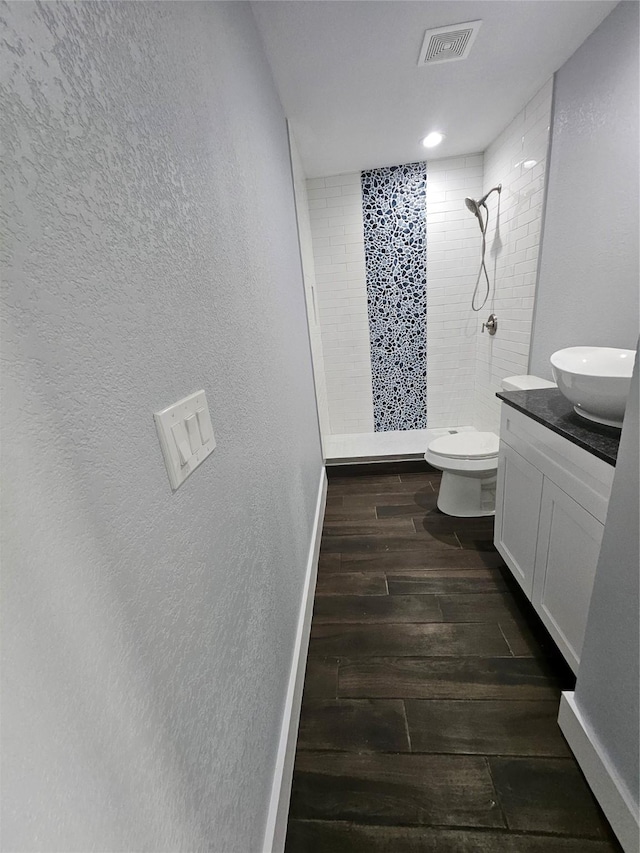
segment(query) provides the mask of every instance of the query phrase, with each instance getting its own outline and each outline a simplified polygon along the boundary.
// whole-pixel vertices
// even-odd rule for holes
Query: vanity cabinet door
[[[542,501],[532,603],[573,670],[577,672],[583,642],[594,579],[604,527],[602,523],[551,481],[545,477]]]
[[[501,441],[500,448],[496,494],[496,511],[494,543],[529,599],[531,599],[536,555],[536,549],[543,483],[543,474],[508,445]]]

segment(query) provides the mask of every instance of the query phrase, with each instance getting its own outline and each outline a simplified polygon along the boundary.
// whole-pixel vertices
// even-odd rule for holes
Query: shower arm
[[[478,201],[478,205],[483,205],[486,209],[486,205],[485,203],[488,198],[493,192],[498,192],[500,195],[502,188],[502,184],[499,184],[495,187],[494,187],[488,192]]]

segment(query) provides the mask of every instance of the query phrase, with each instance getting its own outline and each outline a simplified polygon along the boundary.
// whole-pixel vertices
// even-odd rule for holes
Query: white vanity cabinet
[[[573,670],[577,672],[614,470],[613,466],[503,402],[496,501],[495,545]]]
[[[496,494],[495,544],[529,599],[532,599],[534,569],[543,484],[543,474],[505,442],[501,441],[500,448]]]

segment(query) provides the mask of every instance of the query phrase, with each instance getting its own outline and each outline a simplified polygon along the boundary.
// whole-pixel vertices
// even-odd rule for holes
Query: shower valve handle
[[[482,324],[482,333],[486,328],[490,336],[495,335],[497,330],[497,318],[495,314],[490,314],[486,322]]]

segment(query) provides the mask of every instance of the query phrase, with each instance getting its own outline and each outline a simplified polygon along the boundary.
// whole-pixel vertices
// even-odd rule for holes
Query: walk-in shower
[[[482,235],[481,263],[472,298],[471,306],[474,311],[480,311],[486,303],[490,293],[490,284],[485,262],[486,244],[486,233],[489,217],[489,212],[486,202],[491,193],[496,192],[500,195],[502,188],[502,184],[499,184],[488,192],[479,201],[469,198],[465,198],[465,203],[468,209],[477,217]],[[476,298],[478,294],[479,285],[483,274],[486,282],[486,294],[480,305],[476,305]],[[484,208],[486,215],[483,219],[481,207]]]

